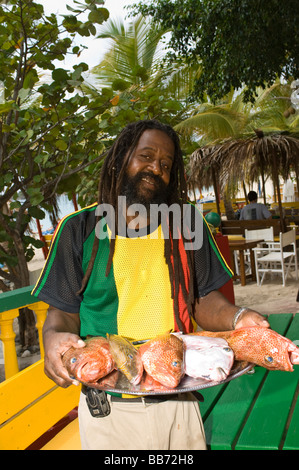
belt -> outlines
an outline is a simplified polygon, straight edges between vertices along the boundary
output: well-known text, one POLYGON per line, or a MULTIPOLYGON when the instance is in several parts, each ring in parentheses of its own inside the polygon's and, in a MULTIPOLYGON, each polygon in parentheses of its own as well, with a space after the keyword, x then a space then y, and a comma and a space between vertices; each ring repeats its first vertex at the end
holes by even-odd
POLYGON ((178 394, 171 394, 167 395, 155 395, 141 396, 132 398, 122 397, 111 395, 111 402, 118 402, 139 403, 159 403, 164 402, 169 400, 178 399, 178 394))
MULTIPOLYGON (((107 393, 101 390, 82 385, 82 392, 86 397, 86 402, 92 417, 101 418, 109 415, 111 411, 110 403, 107 398, 107 393)), ((174 400, 178 399, 178 394, 169 394, 167 395, 151 395, 140 397, 142 396, 131 398, 123 398, 125 397, 111 395, 111 402, 116 402, 141 403, 145 404, 166 402, 168 400, 174 400)), ((193 393, 199 401, 203 401, 203 397, 197 392, 193 392, 193 393)))
MULTIPOLYGON (((140 397, 130 398, 125 398, 117 396, 111 395, 111 402, 128 402, 135 403, 139 402, 148 403, 157 403, 166 401, 171 400, 175 400, 179 398, 179 394, 170 394, 166 395, 149 395, 140 397)), ((197 391, 193 391, 191 392, 194 396, 199 402, 203 402, 204 400, 203 396, 197 391)))
MULTIPOLYGON (((172 394, 164 395, 160 394, 162 395, 156 395, 140 396, 132 398, 124 397, 120 396, 110 395, 111 397, 111 402, 119 402, 126 403, 124 402, 133 403, 157 403, 164 402, 170 400, 178 399, 178 394, 172 394)), ((84 385, 82 385, 82 393, 86 395, 87 395, 88 390, 92 388, 84 385)), ((98 389, 91 389, 93 390, 97 390, 98 389)))

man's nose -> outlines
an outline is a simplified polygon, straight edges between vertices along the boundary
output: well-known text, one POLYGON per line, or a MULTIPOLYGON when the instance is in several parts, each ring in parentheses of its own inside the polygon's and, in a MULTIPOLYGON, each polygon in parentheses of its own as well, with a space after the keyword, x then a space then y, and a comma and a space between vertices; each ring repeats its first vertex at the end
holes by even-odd
POLYGON ((155 160, 151 162, 151 169, 154 174, 158 175, 162 175, 162 168, 160 162, 161 161, 155 160))

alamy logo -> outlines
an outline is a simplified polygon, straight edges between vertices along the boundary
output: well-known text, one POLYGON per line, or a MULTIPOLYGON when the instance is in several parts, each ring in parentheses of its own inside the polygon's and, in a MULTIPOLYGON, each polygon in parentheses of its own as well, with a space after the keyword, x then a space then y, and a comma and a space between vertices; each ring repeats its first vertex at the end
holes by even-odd
MULTIPOLYGON (((136 237, 143 235, 143 229, 138 227, 144 226, 144 221, 149 217, 149 238, 157 238, 157 229, 160 220, 164 238, 169 237, 169 229, 170 219, 172 222, 172 238, 177 239, 183 236, 184 240, 184 246, 186 250, 196 250, 200 249, 202 245, 203 223, 203 216, 190 204, 184 204, 183 207, 176 203, 169 206, 166 204, 151 204, 148 212, 147 208, 142 204, 133 204, 127 207, 125 196, 119 196, 117 212, 118 220, 118 235, 125 237, 136 237), (126 214, 131 218, 128 226, 126 222, 126 214), (182 226, 181 230, 177 229, 182 226)), ((115 238, 116 228, 115 226, 116 218, 115 208, 109 204, 104 203, 97 206, 96 212, 96 216, 104 217, 110 229, 111 236, 115 238)), ((100 239, 108 238, 108 232, 102 229, 102 223, 98 223, 96 227, 96 236, 100 239)))

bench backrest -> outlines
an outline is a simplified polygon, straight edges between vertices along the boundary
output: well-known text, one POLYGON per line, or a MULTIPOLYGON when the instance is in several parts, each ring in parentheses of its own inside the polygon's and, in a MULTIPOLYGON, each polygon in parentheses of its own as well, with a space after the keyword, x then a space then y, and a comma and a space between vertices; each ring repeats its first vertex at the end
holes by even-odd
POLYGON ((278 235, 282 231, 281 227, 281 223, 280 219, 265 219, 263 220, 230 220, 221 222, 221 231, 223 235, 232 235, 232 234, 245 236, 245 229, 250 230, 257 230, 272 227, 274 231, 274 235, 278 235))
POLYGON ((71 386, 66 389, 59 387, 44 374, 44 361, 40 360, 4 382, 0 383, 0 402, 5 405, 0 407, 0 450, 21 450, 25 449, 78 405, 81 387, 71 386))

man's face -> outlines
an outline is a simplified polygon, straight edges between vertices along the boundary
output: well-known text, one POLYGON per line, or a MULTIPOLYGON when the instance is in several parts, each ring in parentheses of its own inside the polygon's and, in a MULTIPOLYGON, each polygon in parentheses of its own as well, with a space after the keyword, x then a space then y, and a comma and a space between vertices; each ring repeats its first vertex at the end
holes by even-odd
POLYGON ((121 194, 127 197, 127 206, 136 203, 143 204, 148 210, 150 204, 159 204, 166 202, 168 193, 167 190, 169 184, 171 169, 173 164, 175 151, 174 143, 169 136, 160 130, 151 129, 145 131, 141 136, 138 143, 129 160, 124 179, 121 194))

